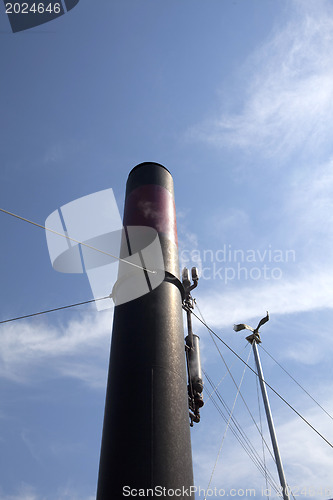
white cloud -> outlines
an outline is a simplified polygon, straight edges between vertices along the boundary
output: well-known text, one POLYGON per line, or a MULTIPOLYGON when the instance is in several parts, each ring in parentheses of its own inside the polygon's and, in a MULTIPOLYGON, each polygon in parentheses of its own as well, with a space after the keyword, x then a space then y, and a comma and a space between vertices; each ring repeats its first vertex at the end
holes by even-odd
MULTIPOLYGON (((205 282, 204 293, 199 302, 208 324, 213 327, 230 326, 234 323, 251 321, 267 310, 272 314, 279 315, 308 312, 332 307, 333 301, 333 234, 331 229, 333 224, 333 163, 332 158, 314 168, 310 167, 295 170, 287 177, 284 185, 285 189, 280 190, 279 205, 278 210, 274 203, 267 206, 266 217, 273 222, 261 228, 260 224, 239 212, 244 226, 249 225, 258 230, 258 247, 254 247, 255 258, 253 262, 242 262, 237 252, 243 248, 243 253, 246 257, 248 251, 244 246, 226 245, 223 256, 220 249, 212 253, 214 258, 202 261, 205 269, 200 282, 205 282), (282 261, 274 260, 281 251, 282 261), (264 254, 266 248, 266 256, 262 261, 260 256, 264 254), (273 245, 267 244, 274 241, 273 245)), ((309 359, 310 348, 305 342, 301 349, 296 353, 299 358, 309 359)), ((321 356, 317 348, 313 348, 312 363, 321 356)), ((198 297, 202 296, 200 286, 194 294, 198 297)), ((226 241, 232 242, 236 239, 232 233, 226 241)), ((234 219, 227 217, 226 225, 234 219)), ((208 222, 215 220, 213 215, 208 222)), ((290 359, 294 355, 290 351, 290 359)), ((243 244, 248 240, 244 237, 243 244)))
POLYGON ((314 167, 313 165, 294 171, 290 177, 290 183, 286 188, 286 192, 282 193, 281 200, 284 206, 284 212, 286 216, 292 224, 286 224, 287 220, 283 220, 284 232, 293 233, 293 239, 295 244, 300 243, 300 238, 308 247, 310 241, 315 247, 320 245, 322 250, 326 249, 326 253, 330 260, 333 241, 333 234, 330 229, 333 223, 333 201, 332 197, 333 185, 333 160, 332 158, 327 161, 314 167))
POLYGON ((58 500, 96 500, 96 496, 91 495, 89 496, 84 495, 80 494, 76 491, 74 487, 66 486, 65 487, 59 488, 57 494, 55 495, 55 499, 58 500))
POLYGON ((267 309, 274 314, 288 314, 298 312, 303 312, 332 306, 333 300, 333 272, 328 273, 323 270, 321 273, 315 273, 292 279, 287 279, 272 281, 264 281, 257 285, 254 281, 246 283, 241 283, 236 287, 228 288, 224 286, 224 292, 213 291, 202 296, 199 300, 199 306, 202 310, 208 325, 220 327, 231 325, 235 322, 247 321, 258 316, 258 312, 264 314, 267 309))
POLYGON ((66 325, 54 326, 45 322, 27 321, 22 320, 2 325, 2 340, 0 348, 0 376, 23 383, 27 383, 34 378, 34 374, 37 369, 47 364, 48 368, 47 372, 51 377, 51 373, 77 378, 91 386, 105 386, 106 373, 105 366, 107 362, 111 332, 111 315, 109 311, 96 313, 92 312, 81 314, 76 319, 69 321, 66 325))
POLYGON ((1 500, 44 500, 44 499, 36 494, 35 489, 31 486, 25 483, 24 483, 18 488, 17 493, 16 493, 12 495, 7 495, 0 490, 1 500))
MULTIPOLYGON (((332 475, 333 459, 331 448, 313 431, 297 417, 285 419, 285 415, 275 411, 274 418, 279 445, 287 482, 294 490, 295 496, 300 494, 301 487, 308 489, 306 497, 310 499, 322 497, 327 499, 332 493, 332 475), (330 490, 327 494, 319 495, 320 488, 330 490), (310 494, 310 488, 315 490, 316 494, 310 494)), ((265 480, 229 431, 228 432, 210 488, 222 488, 227 491, 233 488, 257 488, 257 497, 262 488, 265 488, 265 480)), ((203 434, 208 436, 197 451, 193 453, 196 472, 195 484, 203 488, 207 488, 225 427, 217 412, 215 423, 209 422, 209 429, 202 430, 203 434)), ((310 410, 306 408, 305 412, 310 422, 315 423, 315 425, 325 437, 330 437, 331 431, 331 421, 318 409, 310 410)), ((245 426, 246 433, 262 460, 261 438, 254 426, 245 426)), ((274 478, 275 482, 279 485, 276 467, 266 449, 266 461, 268 469, 274 478)), ((270 440, 266 424, 264 421, 264 433, 266 441, 270 444, 270 440)), ((205 426, 204 419, 200 426, 205 426)), ((277 498, 272 491, 272 498, 277 498)))
POLYGON ((274 31, 273 35, 252 55, 242 69, 241 76, 246 85, 244 106, 241 110, 233 113, 224 112, 218 117, 194 129, 192 133, 217 146, 228 146, 242 148, 247 151, 260 151, 264 156, 272 158, 277 155, 284 157, 301 146, 307 150, 316 148, 332 136, 333 114, 333 69, 332 65, 333 45, 333 17, 332 8, 327 0, 305 2, 293 1, 292 5, 288 4, 288 22, 274 31))
POLYGON ((83 495, 76 492, 74 488, 66 487, 59 488, 57 492, 53 494, 51 493, 46 496, 39 492, 38 492, 36 488, 26 483, 22 483, 14 494, 6 494, 0 488, 0 496, 1 500, 67 500, 96 500, 96 496, 90 495, 83 495))
POLYGON ((199 245, 198 235, 188 229, 185 223, 181 220, 178 224, 178 237, 179 259, 179 263, 181 271, 185 266, 189 269, 194 266, 198 268, 200 273, 202 266, 202 262, 200 257, 200 253, 196 253, 198 258, 194 260, 192 258, 194 252, 198 249, 199 245))

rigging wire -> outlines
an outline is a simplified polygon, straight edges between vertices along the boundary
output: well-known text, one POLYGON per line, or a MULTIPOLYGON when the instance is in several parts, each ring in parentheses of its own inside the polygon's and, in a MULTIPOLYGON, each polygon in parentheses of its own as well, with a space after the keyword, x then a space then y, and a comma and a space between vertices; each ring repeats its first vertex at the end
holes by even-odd
MULTIPOLYGON (((264 466, 260 457, 254 446, 237 420, 233 415, 232 420, 232 424, 230 424, 230 429, 247 454, 262 475, 266 477, 265 471, 266 473, 267 471, 268 481, 273 488, 278 494, 279 491, 279 487, 275 481, 273 476, 267 469, 265 470, 264 466)), ((212 396, 211 399, 215 407, 220 414, 223 420, 227 423, 227 418, 223 412, 222 408, 218 404, 212 396)), ((217 390, 216 394, 218 398, 227 412, 230 413, 230 410, 219 392, 217 390)), ((213 383, 208 374, 204 372, 207 379, 210 385, 213 386, 213 383)))
MULTIPOLYGON (((240 392, 240 388, 242 384, 245 375, 246 367, 247 366, 244 366, 244 370, 238 387, 237 386, 237 391, 231 411, 228 420, 221 443, 216 459, 211 475, 207 488, 206 493, 204 500, 206 500, 208 491, 214 475, 217 464, 222 448, 224 441, 233 413, 238 396, 240 392)), ((249 355, 247 360, 248 362, 251 352, 252 351, 249 351, 249 355)))
POLYGON ((77 306, 86 304, 106 299, 111 298, 111 295, 108 296, 99 298, 73 304, 59 307, 30 314, 22 316, 0 321, 0 324, 8 323, 14 321, 23 319, 31 317, 48 313, 77 306))
MULTIPOLYGON (((224 380, 228 373, 228 369, 220 380, 215 387, 212 387, 213 390, 212 391, 208 397, 205 397, 205 403, 207 403, 213 395, 217 390, 217 389, 222 382, 224 380)), ((231 370, 231 369, 234 365, 236 361, 234 361, 234 362, 230 367, 229 369, 231 370)), ((243 351, 247 348, 247 345, 245 345, 243 351)), ((206 377, 206 374, 204 370, 203 370, 204 373, 206 377)))
MULTIPOLYGON (((249 442, 249 446, 253 448, 255 454, 257 452, 251 443, 245 432, 242 430, 240 425, 235 418, 234 416, 232 420, 233 420, 238 431, 243 435, 243 439, 248 441, 249 442)), ((216 391, 216 394, 221 403, 229 414, 230 410, 227 404, 224 400, 219 392, 220 391, 216 391)), ((275 458, 269 447, 269 446, 265 440, 263 435, 259 428, 256 426, 258 431, 268 450, 274 462, 275 462, 275 458)), ((209 380, 208 374, 204 371, 205 377, 206 375, 208 382, 209 380)), ((210 382, 210 385, 212 385, 212 382, 210 382)))
MULTIPOLYGON (((207 328, 213 341, 216 348, 223 362, 226 367, 233 382, 236 388, 237 388, 237 384, 224 358, 211 332, 207 325, 199 308, 197 304, 198 303, 195 303, 202 318, 202 322, 207 328)), ((240 391, 240 396, 258 432, 264 440, 266 447, 275 463, 275 458, 269 446, 264 438, 252 413, 243 396, 241 392, 240 391)), ((192 312, 199 320, 198 315, 197 317, 193 311, 192 312)), ((236 355, 241 359, 240 356, 236 355)), ((251 367, 249 368, 253 371, 251 367)))
POLYGON ((0 211, 7 214, 24 221, 60 236, 65 238, 68 240, 72 241, 88 248, 96 251, 120 261, 128 264, 139 269, 153 274, 157 274, 157 271, 148 269, 125 259, 121 258, 92 246, 75 239, 65 234, 63 234, 37 223, 18 215, 1 208, 0 207, 0 211))
MULTIPOLYGON (((230 429, 233 434, 249 457, 251 459, 258 470, 265 477, 265 473, 263 469, 263 465, 259 462, 257 462, 255 457, 252 456, 250 451, 247 449, 246 445, 242 442, 237 433, 230 425, 230 429)), ((214 405, 216 409, 220 414, 221 418, 227 423, 227 419, 218 405, 212 396, 211 400, 214 405)), ((273 479, 268 479, 268 481, 271 486, 275 491, 277 493, 279 493, 279 488, 276 484, 273 479)))
MULTIPOLYGON (((320 433, 315 427, 288 402, 266 381, 263 380, 267 387, 268 387, 297 415, 315 432, 333 449, 333 444, 320 433)), ((187 308, 185 309, 188 310, 223 344, 244 364, 246 364, 253 373, 258 377, 259 377, 258 373, 243 360, 229 345, 225 342, 197 315, 191 309, 187 308)))
POLYGON ((271 359, 288 375, 304 392, 329 416, 333 421, 333 417, 321 406, 319 402, 314 399, 308 391, 304 388, 302 386, 283 366, 260 344, 259 343, 260 349, 261 347, 271 359))
MULTIPOLYGON (((267 478, 267 473, 271 475, 271 481, 269 481, 272 487, 278 492, 278 487, 275 482, 273 477, 265 467, 267 465, 262 465, 260 457, 250 440, 237 421, 235 417, 231 417, 235 430, 231 424, 230 428, 236 438, 242 446, 248 455, 252 460, 260 472, 267 478), (237 431, 239 433, 238 437, 237 431)), ((219 407, 217 402, 213 398, 214 393, 215 393, 223 406, 228 413, 230 413, 230 409, 217 389, 231 369, 234 364, 233 362, 217 385, 214 385, 207 372, 204 369, 203 372, 213 390, 205 401, 208 402, 211 398, 214 405, 226 423, 227 423, 227 417, 223 414, 223 410, 219 407)), ((258 429, 262 439, 275 462, 274 456, 270 450, 260 430, 258 429)), ((243 351, 249 346, 248 341, 243 349, 243 351)), ((214 341, 215 345, 223 360, 223 357, 214 341)), ((202 318, 202 314, 198 306, 197 306, 202 318)))

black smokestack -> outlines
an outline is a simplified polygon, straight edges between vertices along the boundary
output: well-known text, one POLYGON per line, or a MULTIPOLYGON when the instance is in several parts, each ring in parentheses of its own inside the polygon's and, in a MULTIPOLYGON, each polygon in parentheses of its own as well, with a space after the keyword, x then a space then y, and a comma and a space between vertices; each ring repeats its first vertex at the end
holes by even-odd
MULTIPOLYGON (((193 482, 184 345, 184 337, 182 315, 182 288, 179 277, 178 248, 173 183, 171 175, 165 167, 156 163, 144 163, 135 167, 129 175, 127 183, 124 217, 125 234, 122 247, 122 258, 141 250, 136 243, 134 251, 131 247, 131 234, 136 225, 154 228, 158 234, 164 261, 164 269, 151 269, 148 261, 141 259, 142 267, 158 272, 154 274, 120 263, 120 277, 115 287, 115 301, 117 305, 117 296, 124 297, 131 286, 131 278, 135 287, 140 272, 150 291, 135 299, 115 306, 110 360, 97 494, 97 500, 110 500, 124 498, 129 489, 167 488, 165 490, 189 489, 193 482), (154 279, 157 275, 162 276, 160 284, 154 288, 154 279)), ((193 498, 183 495, 176 498, 193 498)))

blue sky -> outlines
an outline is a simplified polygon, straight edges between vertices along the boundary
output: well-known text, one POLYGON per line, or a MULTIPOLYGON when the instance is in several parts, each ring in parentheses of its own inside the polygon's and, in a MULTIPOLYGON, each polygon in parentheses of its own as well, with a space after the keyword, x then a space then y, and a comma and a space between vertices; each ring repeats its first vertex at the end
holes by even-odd
MULTIPOLYGON (((126 179, 131 168, 146 160, 164 164, 174 177, 181 264, 198 266, 202 274, 195 296, 206 321, 245 359, 249 355, 243 335, 232 331, 233 324, 244 322, 255 325, 268 309, 272 318, 262 331, 263 345, 332 415, 333 411, 332 370, 333 239, 332 235, 333 209, 333 6, 328 0, 209 0, 157 0, 81 1, 71 12, 43 26, 12 35, 2 2, 0 6, 1 115, 1 207, 44 225, 49 214, 69 201, 111 187, 122 213, 126 179)), ((0 352, 0 459, 0 500, 91 500, 95 498, 112 319, 112 310, 98 311, 92 305, 2 325, 0 352)), ((1 265, 2 287, 1 320, 93 298, 86 276, 57 273, 51 267, 44 231, 0 213, 2 238, 1 265)), ((306 498, 332 498, 333 451, 272 393, 271 402, 288 484, 306 491, 306 498), (320 489, 330 488, 332 493, 320 495, 320 489)), ((206 489, 226 426, 209 400, 202 410, 202 422, 192 430, 195 484, 206 489)), ((265 481, 231 434, 227 434, 211 485, 224 488, 256 488, 258 498, 265 481)), ((262 352, 262 362, 267 380, 332 442, 333 422, 262 352)), ((195 330, 201 337, 203 367, 217 384, 226 371, 206 330, 195 320, 195 330)), ((235 415, 260 451, 262 442, 241 400, 236 401, 235 415)), ((246 373, 242 393, 259 419, 254 375, 246 373)), ((228 377, 219 386, 230 407, 237 391, 228 377)), ((239 382, 243 367, 225 348, 221 349, 239 382)), ((278 480, 271 460, 267 459, 268 467, 278 480)))

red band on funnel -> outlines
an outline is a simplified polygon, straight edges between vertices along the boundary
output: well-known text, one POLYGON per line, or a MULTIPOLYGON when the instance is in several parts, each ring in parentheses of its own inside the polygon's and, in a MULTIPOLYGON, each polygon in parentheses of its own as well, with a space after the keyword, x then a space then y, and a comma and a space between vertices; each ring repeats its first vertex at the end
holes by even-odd
POLYGON ((124 214, 124 226, 146 226, 153 227, 159 233, 164 235, 178 246, 176 219, 175 205, 173 197, 169 190, 159 185, 152 184, 141 186, 133 190, 126 198, 124 214))

